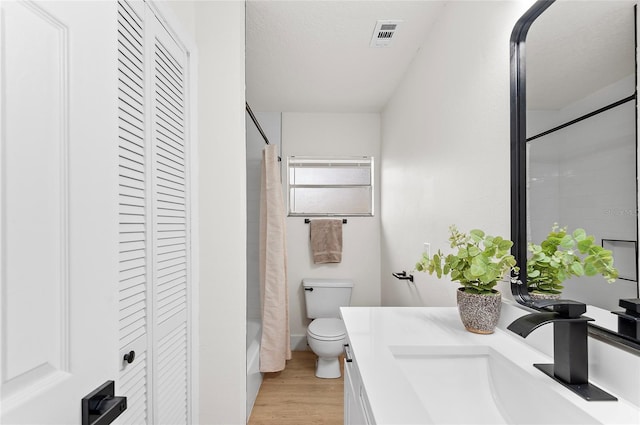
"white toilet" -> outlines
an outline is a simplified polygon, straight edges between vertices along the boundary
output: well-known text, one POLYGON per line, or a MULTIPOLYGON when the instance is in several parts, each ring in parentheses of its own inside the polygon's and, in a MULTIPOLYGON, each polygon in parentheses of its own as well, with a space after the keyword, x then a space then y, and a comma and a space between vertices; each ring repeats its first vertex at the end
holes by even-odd
POLYGON ((305 278, 302 282, 305 293, 305 299, 307 318, 314 319, 307 328, 307 341, 312 351, 318 356, 315 375, 320 378, 337 378, 341 377, 339 358, 346 340, 346 330, 343 322, 340 318, 340 307, 349 305, 353 285, 352 281, 345 279, 317 279, 305 278))

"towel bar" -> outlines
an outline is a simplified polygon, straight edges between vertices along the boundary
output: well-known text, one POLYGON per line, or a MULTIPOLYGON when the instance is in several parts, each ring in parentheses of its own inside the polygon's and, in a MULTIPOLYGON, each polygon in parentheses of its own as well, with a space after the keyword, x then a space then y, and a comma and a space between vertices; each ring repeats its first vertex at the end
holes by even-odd
MULTIPOLYGON (((311 220, 309 218, 305 218, 304 221, 304 223, 309 224, 311 220)), ((347 219, 345 218, 346 219, 342 219, 342 223, 345 224, 347 223, 347 219)))

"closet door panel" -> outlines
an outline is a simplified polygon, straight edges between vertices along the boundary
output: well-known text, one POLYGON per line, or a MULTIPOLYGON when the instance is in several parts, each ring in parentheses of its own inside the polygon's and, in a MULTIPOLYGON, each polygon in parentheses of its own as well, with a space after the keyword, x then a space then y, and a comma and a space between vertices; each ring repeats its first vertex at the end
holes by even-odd
POLYGON ((120 375, 118 392, 128 397, 128 408, 118 420, 120 424, 143 424, 152 423, 148 406, 151 401, 149 372, 150 368, 148 352, 149 327, 151 323, 149 285, 151 252, 149 248, 150 220, 150 198, 148 194, 150 183, 148 157, 147 115, 145 89, 145 69, 144 2, 120 0, 118 4, 118 59, 119 175, 119 224, 120 228, 119 251, 120 278, 119 283, 120 361, 120 375), (133 351, 134 361, 129 363, 123 359, 133 351))
POLYGON ((156 352, 158 363, 158 377, 157 381, 158 389, 157 415, 161 424, 183 424, 188 423, 187 417, 188 407, 187 378, 186 371, 188 366, 187 361, 187 328, 186 321, 180 320, 175 327, 168 327, 163 338, 159 341, 156 352))
POLYGON ((158 21, 154 20, 157 29, 154 33, 151 63, 152 73, 152 101, 154 229, 154 309, 155 315, 154 346, 156 383, 155 388, 155 411, 157 422, 164 424, 180 424, 189 423, 188 403, 189 397, 189 357, 188 352, 189 332, 188 312, 189 300, 189 227, 187 201, 187 173, 186 164, 187 156, 185 126, 186 119, 185 102, 185 71, 186 55, 158 21))

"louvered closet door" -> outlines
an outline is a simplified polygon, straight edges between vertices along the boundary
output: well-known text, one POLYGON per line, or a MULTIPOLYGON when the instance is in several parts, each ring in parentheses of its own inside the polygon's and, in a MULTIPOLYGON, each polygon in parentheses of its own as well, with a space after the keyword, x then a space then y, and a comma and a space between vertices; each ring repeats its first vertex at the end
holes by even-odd
POLYGON ((154 228, 154 347, 154 397, 156 401, 154 407, 156 424, 189 424, 188 404, 189 396, 189 308, 189 234, 187 200, 187 147, 186 143, 185 70, 186 56, 167 32, 162 30, 160 22, 154 19, 154 25, 159 28, 154 33, 151 62, 152 74, 152 109, 154 228))
POLYGON ((187 169, 186 88, 185 68, 186 56, 148 6, 141 1, 119 0, 119 38, 120 210, 120 359, 134 350, 135 357, 132 363, 122 361, 119 391, 129 398, 129 408, 117 421, 122 424, 190 424, 189 399, 190 345, 189 298, 189 230, 187 169))
POLYGON ((118 391, 128 397, 128 410, 119 418, 118 423, 136 425, 152 423, 148 410, 150 381, 149 376, 148 328, 153 316, 150 311, 150 275, 151 252, 148 239, 151 232, 151 218, 149 208, 152 200, 148 194, 150 185, 149 150, 146 110, 145 68, 144 3, 139 1, 129 2, 122 0, 118 2, 119 149, 120 259, 119 305, 120 309, 120 376, 118 391), (134 360, 130 363, 124 361, 124 354, 128 354, 134 351, 134 360))

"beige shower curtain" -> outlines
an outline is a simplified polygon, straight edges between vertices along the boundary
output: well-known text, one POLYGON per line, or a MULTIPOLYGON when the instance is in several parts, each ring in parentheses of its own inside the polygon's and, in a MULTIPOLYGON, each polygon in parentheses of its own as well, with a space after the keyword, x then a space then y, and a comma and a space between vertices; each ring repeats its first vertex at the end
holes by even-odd
POLYGON ((260 348, 260 372, 276 372, 285 369, 285 361, 291 358, 288 307, 287 263, 285 223, 285 212, 278 160, 277 145, 267 145, 263 152, 260 212, 260 275, 262 310, 262 336, 260 348))

